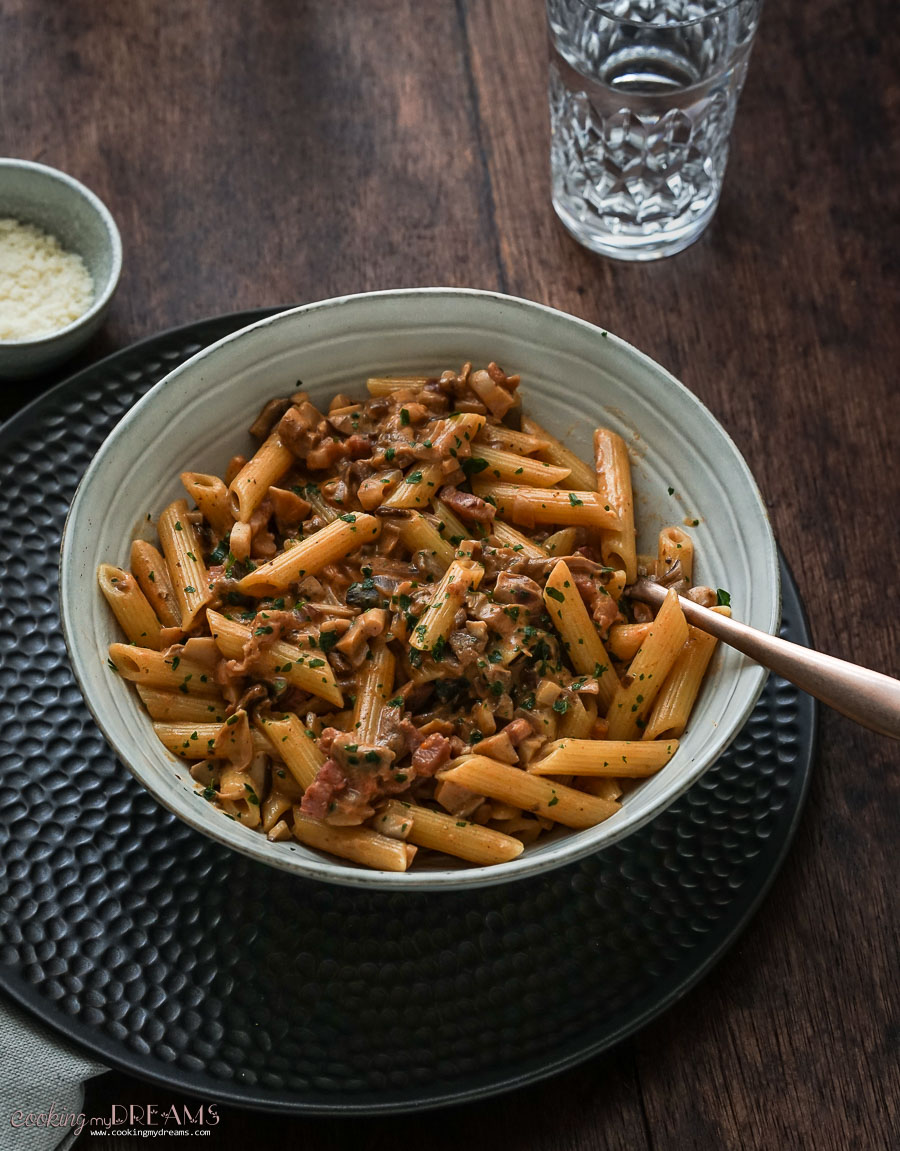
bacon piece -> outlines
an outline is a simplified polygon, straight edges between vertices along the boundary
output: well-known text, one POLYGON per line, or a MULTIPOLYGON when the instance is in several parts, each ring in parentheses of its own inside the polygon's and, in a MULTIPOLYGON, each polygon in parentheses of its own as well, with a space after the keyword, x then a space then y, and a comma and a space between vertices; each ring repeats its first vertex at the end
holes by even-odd
POLYGON ((503 728, 503 732, 509 739, 513 746, 517 748, 526 739, 530 737, 534 734, 534 729, 530 721, 523 716, 512 721, 503 728))
POLYGON ((404 740, 406 750, 413 752, 418 748, 423 741, 423 738, 416 727, 409 718, 404 718, 397 727, 404 740))
POLYGON ((606 638, 610 626, 619 618, 619 611, 618 606, 614 598, 588 574, 578 571, 572 571, 572 577, 575 585, 587 607, 602 636, 606 638))
POLYGON ((440 498, 466 522, 483 523, 492 523, 497 510, 493 506, 474 494, 460 491, 452 486, 444 486, 440 492, 440 498))
POLYGON ((344 446, 348 456, 355 460, 370 456, 373 450, 373 445, 371 439, 367 436, 360 434, 354 434, 345 439, 344 446))
POLYGON ((310 817, 322 820, 326 818, 331 804, 339 793, 347 788, 347 779, 334 759, 327 759, 321 766, 313 783, 306 789, 301 804, 301 810, 310 817))
POLYGON ((449 739, 444 735, 434 732, 426 737, 413 753, 411 763, 417 777, 432 777, 451 757, 451 747, 449 739))

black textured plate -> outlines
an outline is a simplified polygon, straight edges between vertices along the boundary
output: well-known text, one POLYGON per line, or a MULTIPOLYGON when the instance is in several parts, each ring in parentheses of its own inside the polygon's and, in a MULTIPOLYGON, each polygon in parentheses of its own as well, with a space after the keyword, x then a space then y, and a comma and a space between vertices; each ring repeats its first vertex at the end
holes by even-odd
MULTIPOLYGON (((750 720, 727 753, 690 791, 654 822, 602 853, 542 877, 468 893, 367 893, 305 881, 252 862, 193 831, 155 803, 114 756, 95 727, 70 671, 56 613, 57 550, 67 506, 92 455, 121 414, 157 380, 197 350, 266 313, 253 312, 193 324, 118 353, 57 387, 16 416, 0 432, 0 571, 4 593, 0 609, 0 756, 0 986, 37 1016, 114 1066, 198 1096, 281 1112, 387 1112, 434 1106, 496 1093, 552 1074, 623 1039, 685 993, 717 960, 753 914, 783 859, 799 818, 814 754, 815 704, 783 680, 771 678, 750 720)), ((785 570, 783 635, 807 644, 808 633, 795 585, 785 570)))

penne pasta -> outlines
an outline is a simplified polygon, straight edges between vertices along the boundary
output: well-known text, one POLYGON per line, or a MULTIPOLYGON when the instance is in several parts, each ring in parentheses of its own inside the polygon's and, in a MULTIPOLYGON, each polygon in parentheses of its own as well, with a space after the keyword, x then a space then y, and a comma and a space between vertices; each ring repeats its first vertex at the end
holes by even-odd
POLYGON ((616 778, 648 776, 655 773, 669 761, 678 747, 678 739, 625 741, 561 738, 547 745, 541 758, 530 763, 527 769, 529 773, 542 775, 606 776, 616 778))
POLYGON ((594 434, 594 443, 597 493, 602 503, 617 510, 619 522, 614 525, 604 525, 600 538, 601 555, 605 565, 625 571, 627 583, 633 582, 637 576, 636 541, 631 473, 627 450, 622 438, 608 429, 598 427, 594 434))
POLYGON ((419 512, 414 512, 410 517, 396 521, 401 540, 415 561, 417 557, 432 558, 444 568, 448 567, 455 557, 456 549, 440 533, 434 523, 419 512))
POLYGON ((234 519, 246 523, 264 499, 270 486, 277 483, 295 463, 295 456, 282 442, 277 433, 273 431, 243 466, 231 482, 228 489, 229 503, 234 519))
POLYGON ((570 555, 575 550, 578 530, 572 527, 557 530, 545 539, 543 546, 548 555, 570 555))
POLYGON ((543 594, 548 613, 554 626, 562 639, 565 650, 576 670, 582 675, 595 677, 598 682, 598 700, 604 711, 610 707, 618 685, 618 681, 603 643, 578 591, 568 566, 561 560, 556 563, 547 579, 543 594))
POLYGON ((594 491, 580 491, 524 487, 500 481, 476 480, 472 484, 474 493, 492 503, 502 517, 529 528, 537 524, 557 524, 601 528, 618 525, 618 514, 609 504, 604 505, 594 491))
MULTIPOLYGON (((559 725, 558 734, 562 737, 589 740, 598 716, 597 704, 588 696, 574 695, 559 725)), ((597 746, 600 741, 591 741, 597 746)))
POLYGON ((519 768, 498 762, 483 756, 470 756, 455 761, 451 767, 439 773, 439 779, 456 783, 472 791, 504 802, 572 828, 584 828, 593 826, 612 815, 619 809, 619 805, 529 773, 519 768))
MULTIPOLYGON (((221 754, 216 748, 216 740, 226 727, 227 722, 185 722, 155 721, 153 726, 158 738, 170 752, 190 761, 208 760, 216 758, 221 754)), ((270 750, 268 742, 260 733, 252 733, 253 747, 254 752, 266 752, 270 750)))
POLYGON ((436 496, 443 477, 442 465, 438 463, 413 465, 393 492, 383 503, 383 507, 394 509, 420 508, 429 506, 436 496))
POLYGON ((210 674, 208 664, 193 660, 187 657, 121 643, 115 643, 109 646, 109 663, 122 677, 142 686, 170 691, 176 691, 188 696, 220 697, 220 689, 210 674))
POLYGON ((443 457, 448 455, 452 458, 464 458, 469 456, 472 444, 485 424, 485 418, 482 414, 467 412, 458 412, 447 418, 437 421, 433 430, 426 441, 443 457))
POLYGON ((466 593, 471 589, 477 588, 484 573, 482 566, 469 560, 454 560, 441 580, 435 587, 433 594, 419 618, 410 638, 411 646, 423 652, 429 652, 437 658, 436 653, 448 638, 456 613, 465 601, 466 593))
POLYGON ((691 582, 693 575, 693 542, 687 533, 675 525, 662 528, 658 537, 658 555, 656 565, 656 577, 661 580, 677 570, 681 578, 691 582))
POLYGON ((181 627, 181 614, 176 603, 166 562, 159 550, 151 544, 142 540, 133 540, 130 551, 130 560, 131 570, 163 627, 181 627))
POLYGON ((181 692, 146 686, 137 683, 137 691, 151 719, 172 722, 197 723, 225 722, 227 706, 222 697, 187 695, 181 692))
POLYGON ((311 786, 321 765, 325 762, 325 757, 296 714, 286 713, 271 717, 257 714, 254 721, 258 730, 263 734, 269 743, 271 752, 284 763, 302 790, 311 786))
POLYGON ((352 730, 356 733, 360 745, 374 747, 380 743, 382 717, 388 700, 393 694, 395 671, 395 657, 387 643, 386 637, 382 635, 371 647, 371 658, 364 663, 357 677, 352 723, 352 730))
POLYGON ((579 786, 588 793, 608 801, 618 800, 623 794, 622 789, 615 778, 595 776, 581 776, 579 780, 579 786))
POLYGON ((417 848, 400 840, 385 836, 368 827, 353 827, 331 826, 324 822, 310 817, 295 806, 293 810, 293 832, 296 838, 304 844, 375 869, 402 872, 406 871, 415 855, 417 848))
POLYGON ((429 381, 429 377, 423 376, 394 376, 390 377, 369 377, 366 382, 367 389, 370 396, 377 397, 389 396, 397 391, 420 390, 429 381))
MULTIPOLYGON (((254 661, 254 673, 263 676, 273 677, 277 675, 286 682, 339 707, 343 705, 343 697, 328 660, 312 648, 304 649, 283 641, 277 641, 260 650, 254 661)), ((212 636, 223 655, 232 660, 240 661, 244 656, 246 648, 254 637, 251 628, 229 618, 224 614, 208 609, 207 620, 212 636)))
POLYGON ((575 487, 594 491, 596 484, 596 478, 593 470, 582 460, 559 440, 548 432, 530 417, 523 415, 521 422, 522 431, 542 440, 548 445, 538 453, 550 463, 570 469, 570 481, 575 487))
POLYGON ((606 646, 608 651, 614 658, 624 662, 629 662, 634 658, 652 627, 652 623, 648 622, 640 624, 614 624, 610 629, 606 646))
POLYGON ((618 687, 607 714, 609 739, 620 740, 633 739, 643 731, 654 702, 688 637, 688 628, 675 591, 669 591, 642 646, 629 666, 626 676, 618 687))
POLYGON ((238 587, 242 593, 258 597, 277 595, 291 584, 309 575, 318 573, 324 567, 377 539, 381 529, 379 519, 364 513, 347 513, 311 536, 258 567, 240 580, 238 587))
POLYGON ((453 545, 457 545, 464 539, 469 538, 472 534, 472 530, 463 523, 442 499, 438 498, 434 502, 434 511, 438 518, 437 527, 442 536, 453 545))
MULTIPOLYGON (((133 541, 129 568, 102 564, 96 576, 124 641, 109 645, 109 665, 134 687, 162 748, 185 762, 199 794, 228 816, 277 844, 294 841, 354 863, 396 873, 407 870, 420 848, 465 866, 507 866, 556 825, 583 830, 613 816, 653 772, 666 771, 707 674, 712 640, 688 627, 674 590, 658 612, 632 602, 627 586, 634 554, 634 504, 627 453, 620 437, 598 428, 593 468, 520 412, 519 379, 493 364, 428 377, 371 376, 363 401, 341 392, 321 411, 304 392, 269 398, 249 430, 260 449, 224 462, 220 474, 183 470, 185 497, 162 509, 155 539, 133 541)), ((642 568, 707 602, 714 592, 691 588, 693 548, 687 533, 672 525, 658 533, 656 554, 642 559, 642 568)))
POLYGON ((497 831, 455 816, 403 801, 389 801, 376 816, 374 826, 377 831, 381 826, 391 826, 399 820, 401 828, 408 823, 404 831, 405 841, 424 848, 442 852, 478 865, 487 866, 508 861, 520 855, 524 847, 521 841, 497 831))
POLYGON ((176 605, 180 615, 180 626, 186 633, 192 629, 204 607, 212 597, 208 574, 202 555, 201 544, 189 515, 188 505, 185 500, 179 499, 167 506, 160 516, 157 527, 170 578, 176 605))
MULTIPOLYGON (((273 789, 261 804, 261 830, 266 833, 270 833, 286 813, 290 812, 292 808, 292 799, 280 792, 273 789)), ((269 835, 269 839, 290 839, 290 831, 286 823, 281 822, 287 834, 274 836, 269 835)))
MULTIPOLYGON (((534 459, 507 451, 483 445, 477 448, 477 462, 486 465, 476 473, 486 478, 490 477, 512 483, 543 488, 551 487, 561 482, 569 477, 571 469, 554 465, 546 461, 534 459)), ((472 463, 476 462, 473 456, 472 463)))
POLYGON ((101 564, 98 570, 98 583, 103 594, 121 628, 132 643, 159 650, 162 646, 160 621, 131 572, 108 564, 101 564))
POLYGON ((228 489, 223 480, 216 476, 197 472, 182 472, 181 480, 188 495, 211 527, 217 540, 230 535, 235 518, 229 500, 228 489))
POLYGON ((495 518, 491 530, 491 535, 495 537, 499 545, 510 548, 526 557, 537 558, 546 558, 547 552, 545 548, 503 521, 495 518))
MULTIPOLYGON (((678 656, 658 695, 642 736, 646 740, 669 739, 680 736, 684 731, 700 690, 708 666, 716 646, 716 638, 696 627, 689 626, 687 641, 678 656)), ((730 609, 725 606, 712 609, 720 614, 731 614, 730 609)))
POLYGON ((485 424, 476 439, 476 445, 483 443, 502 450, 528 456, 540 453, 550 447, 549 440, 510 428, 501 424, 485 424))

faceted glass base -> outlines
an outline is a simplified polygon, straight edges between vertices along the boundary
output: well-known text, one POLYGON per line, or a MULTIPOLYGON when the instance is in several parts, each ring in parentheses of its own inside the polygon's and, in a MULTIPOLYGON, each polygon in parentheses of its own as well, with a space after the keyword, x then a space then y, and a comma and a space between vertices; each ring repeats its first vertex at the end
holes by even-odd
POLYGON ((553 196, 553 205, 558 217, 572 236, 582 245, 597 254, 627 262, 647 262, 673 255, 683 250, 698 240, 709 224, 718 205, 718 200, 713 201, 702 213, 688 218, 680 226, 668 221, 664 230, 649 232, 643 230, 607 227, 600 217, 582 218, 573 214, 558 197, 553 196))

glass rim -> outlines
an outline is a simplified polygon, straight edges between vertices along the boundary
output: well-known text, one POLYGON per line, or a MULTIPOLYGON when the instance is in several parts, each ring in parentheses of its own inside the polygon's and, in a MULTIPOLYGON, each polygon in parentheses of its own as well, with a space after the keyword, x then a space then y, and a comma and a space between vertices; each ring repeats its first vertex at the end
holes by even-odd
POLYGON ((687 19, 678 19, 663 23, 656 23, 627 16, 622 16, 607 10, 614 5, 615 0, 577 0, 580 6, 599 13, 609 20, 621 25, 642 29, 663 31, 690 27, 711 18, 716 18, 743 4, 761 9, 764 0, 720 0, 714 9, 703 14, 687 19))

